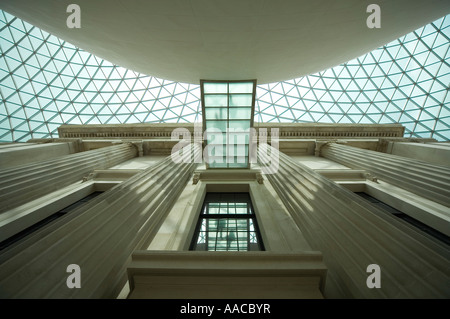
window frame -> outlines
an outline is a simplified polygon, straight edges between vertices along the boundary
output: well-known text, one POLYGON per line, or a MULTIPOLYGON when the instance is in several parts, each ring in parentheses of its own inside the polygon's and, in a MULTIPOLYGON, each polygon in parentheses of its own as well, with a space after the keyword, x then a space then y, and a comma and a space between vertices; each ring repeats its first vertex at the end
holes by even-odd
MULTIPOLYGON (((266 250, 263 242, 254 207, 249 192, 206 192, 197 221, 196 225, 189 247, 189 251, 223 251, 225 250, 208 250, 207 241, 206 244, 206 249, 202 250, 196 249, 201 231, 201 228, 204 220, 213 219, 237 220, 242 219, 247 219, 247 250, 239 250, 239 245, 237 250, 229 250, 228 247, 225 251, 264 251, 266 250), (210 201, 208 199, 209 194, 221 194, 233 195, 240 194, 238 195, 246 194, 247 213, 243 213, 211 214, 207 212, 210 201), (256 243, 259 249, 250 249, 250 236, 251 232, 254 232, 256 237, 256 243), (253 223, 254 230, 250 230, 249 220, 253 223)), ((223 203, 230 203, 230 201, 226 202, 223 203)), ((217 239, 216 241, 216 248, 217 246, 217 239)))
POLYGON ((251 131, 254 125, 254 121, 257 81, 256 79, 242 80, 210 80, 200 79, 200 85, 202 114, 203 132, 207 131, 207 123, 220 122, 226 122, 226 132, 222 132, 222 138, 225 138, 225 143, 208 143, 209 136, 204 140, 204 146, 210 145, 223 150, 220 156, 213 155, 209 156, 210 160, 205 163, 206 167, 209 169, 246 169, 250 168, 250 155, 249 151, 250 147, 251 131), (250 119, 230 119, 230 110, 240 108, 235 106, 230 106, 230 96, 240 96, 244 96, 251 95, 251 105, 243 105, 242 107, 250 109, 250 119), (226 95, 227 105, 206 106, 206 97, 215 95, 226 95), (238 84, 241 83, 252 83, 252 92, 241 93, 231 92, 230 85, 238 84), (205 84, 222 84, 227 86, 226 93, 217 93, 205 92, 205 84), (221 109, 226 110, 226 118, 208 119, 206 115, 207 111, 213 109, 221 109), (227 132, 230 127, 230 122, 241 122, 245 124, 248 122, 249 126, 248 133, 245 129, 239 132, 227 132), (230 137, 235 137, 240 135, 248 137, 249 141, 242 144, 229 144, 230 137), (243 157, 234 152, 235 145, 245 148, 244 162, 240 162, 243 157), (230 150, 233 154, 232 158, 238 162, 227 163, 228 159, 231 158, 230 150), (224 163, 213 162, 217 158, 225 159, 224 163), (214 165, 209 165, 212 160, 214 165))

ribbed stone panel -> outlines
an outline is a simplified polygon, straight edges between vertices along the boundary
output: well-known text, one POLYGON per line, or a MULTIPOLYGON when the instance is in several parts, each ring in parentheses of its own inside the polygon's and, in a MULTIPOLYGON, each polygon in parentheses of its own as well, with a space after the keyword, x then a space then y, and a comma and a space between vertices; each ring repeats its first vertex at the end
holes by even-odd
POLYGON ((176 164, 170 156, 105 192, 83 206, 75 210, 48 227, 33 234, 23 242, 0 255, 0 298, 116 298, 126 281, 126 266, 133 251, 146 248, 166 216, 191 177, 197 164, 191 162, 176 164), (81 288, 68 288, 66 282, 70 274, 65 271, 69 264, 78 264, 81 270, 81 288))
POLYGON ((321 156, 352 168, 364 169, 381 179, 391 184, 407 190, 414 193, 441 204, 450 207, 450 168, 446 166, 442 166, 410 158, 383 153, 335 143, 328 143, 321 148, 321 156))
POLYGON ((54 159, 27 164, 8 169, 0 170, 0 213, 18 206, 81 180, 85 176, 96 169, 105 169, 121 163, 127 160, 137 156, 137 148, 130 143, 126 143, 63 156, 54 159))
MULTIPOLYGON (((328 269, 327 282, 325 289, 325 297, 332 298, 450 298, 449 286, 450 274, 448 263, 450 252, 448 248, 431 240, 392 217, 384 214, 377 208, 370 205, 356 195, 315 172, 311 169, 293 160, 286 155, 270 146, 272 163, 278 154, 279 168, 277 173, 265 175, 278 194, 313 250, 321 251, 328 269), (366 282, 371 272, 367 273, 367 267, 373 263, 381 267, 381 288, 368 288, 366 282)), ((259 164, 269 163, 266 149, 261 144, 258 157, 259 164)))

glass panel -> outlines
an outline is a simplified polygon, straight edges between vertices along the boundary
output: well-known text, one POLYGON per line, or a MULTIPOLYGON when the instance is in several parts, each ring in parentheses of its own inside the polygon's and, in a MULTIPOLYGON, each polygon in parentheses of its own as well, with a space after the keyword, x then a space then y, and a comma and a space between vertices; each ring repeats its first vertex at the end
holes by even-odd
POLYGON ((229 121, 229 128, 241 131, 249 131, 250 125, 249 121, 243 121, 245 120, 240 121, 234 120, 236 121, 229 121))
POLYGON ((249 107, 247 108, 230 108, 229 111, 229 118, 232 119, 251 119, 251 108, 249 107))
POLYGON ((207 204, 207 208, 204 214, 219 214, 220 204, 221 203, 216 203, 212 202, 214 203, 209 203, 207 204))
POLYGON ((208 242, 207 250, 214 251, 247 251, 250 238, 249 224, 247 219, 220 218, 218 219, 208 219, 206 229, 201 231, 199 236, 200 240, 197 240, 197 243, 208 242))
POLYGON ((226 214, 230 213, 229 210, 230 208, 228 203, 224 202, 220 203, 219 215, 220 214, 226 214))
POLYGON ((205 108, 205 116, 206 120, 213 119, 218 119, 216 120, 228 118, 227 117, 228 115, 228 108, 214 108, 208 107, 210 108, 205 108))
POLYGON ((228 93, 228 87, 227 83, 210 83, 212 82, 206 83, 205 81, 204 86, 204 92, 205 94, 212 93, 228 93))
POLYGON ((252 104, 252 94, 235 94, 231 95, 230 93, 229 98, 229 105, 230 107, 235 106, 251 106, 252 104))
POLYGON ((247 203, 236 203, 236 214, 246 214, 250 212, 250 209, 249 211, 247 203))
POLYGON ((228 144, 227 147, 228 155, 242 157, 246 157, 248 153, 248 145, 242 145, 236 144, 238 145, 232 145, 228 144))
POLYGON ((227 168, 228 166, 226 162, 226 161, 225 157, 222 161, 224 162, 222 163, 213 162, 208 164, 210 168, 227 168))
POLYGON ((226 145, 227 143, 227 137, 225 133, 209 132, 208 130, 205 135, 205 140, 206 140, 208 145, 212 144, 211 147, 213 147, 216 145, 226 145))
POLYGON ((225 251, 237 251, 264 250, 259 236, 255 218, 252 214, 250 197, 248 193, 206 193, 204 208, 200 217, 197 234, 194 238, 191 249, 196 250, 225 251))
POLYGON ((227 129, 227 121, 212 121, 210 120, 206 122, 206 129, 208 130, 207 134, 213 134, 222 132, 225 133, 227 129))
POLYGON ((228 137, 227 143, 230 144, 234 145, 239 144, 249 144, 250 133, 248 132, 243 132, 237 129, 231 129, 231 127, 228 131, 227 137, 228 137))
MULTIPOLYGON (((224 158, 226 155, 226 145, 214 144, 209 144, 207 148, 207 150, 206 154, 208 158, 204 159, 206 160, 210 163, 213 158, 224 158)), ((218 163, 220 159, 217 159, 218 163)))
POLYGON ((228 168, 246 168, 248 164, 248 160, 247 162, 246 159, 244 163, 240 163, 236 161, 237 162, 232 163, 228 163, 228 168))
POLYGON ((230 93, 252 93, 253 91, 253 83, 251 82, 238 82, 234 83, 229 83, 229 89, 230 93))
POLYGON ((206 108, 210 106, 217 107, 223 106, 227 106, 227 95, 221 95, 216 94, 212 95, 205 95, 204 100, 205 98, 205 106, 206 108))

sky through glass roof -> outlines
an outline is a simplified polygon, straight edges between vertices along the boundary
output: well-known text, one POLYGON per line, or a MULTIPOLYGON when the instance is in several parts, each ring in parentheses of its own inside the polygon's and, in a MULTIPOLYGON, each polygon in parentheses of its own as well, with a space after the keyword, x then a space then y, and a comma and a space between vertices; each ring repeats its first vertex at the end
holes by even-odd
MULTIPOLYGON (((24 142, 32 138, 58 138, 57 128, 62 124, 91 124, 150 123, 164 122, 168 123, 201 122, 200 86, 164 80, 129 70, 101 59, 0 10, 0 142, 24 142)), ((356 59, 318 73, 290 80, 257 86, 254 122, 382 123, 402 123, 406 128, 405 137, 432 137, 441 141, 450 139, 450 14, 356 59)))

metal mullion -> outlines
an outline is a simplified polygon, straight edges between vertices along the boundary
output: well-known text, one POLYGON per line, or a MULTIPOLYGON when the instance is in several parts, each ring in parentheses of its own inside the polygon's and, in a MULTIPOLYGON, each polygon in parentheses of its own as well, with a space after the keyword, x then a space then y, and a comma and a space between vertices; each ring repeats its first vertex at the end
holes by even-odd
POLYGON ((218 236, 218 232, 217 230, 215 238, 214 251, 217 251, 217 246, 218 236))
MULTIPOLYGON (((311 91, 312 94, 315 98, 315 100, 311 100, 307 99, 310 101, 316 102, 320 107, 323 111, 324 114, 328 114, 328 111, 326 111, 320 102, 320 100, 318 99, 310 80, 309 81, 309 76, 306 76, 307 80, 308 84, 309 82, 309 87, 308 91, 311 91)), ((338 81, 339 86, 342 88, 342 92, 339 97, 340 98, 344 92, 345 91, 342 86, 340 82, 338 81)), ((329 95, 334 99, 334 96, 330 94, 329 95)), ((336 101, 335 100, 335 104, 338 105, 336 101)), ((306 92, 305 95, 309 93, 307 92, 306 92)), ((342 108, 341 111, 343 111, 342 108)), ((278 113, 277 116, 279 116, 278 113)))
MULTIPOLYGON (((17 94, 21 104, 17 110, 12 114, 11 113, 7 108, 6 103, 5 104, 5 108, 8 113, 8 118, 11 130, 10 128, 10 131, 14 142, 15 140, 14 135, 14 131, 16 131, 13 127, 12 122, 11 120, 14 115, 19 109, 23 109, 24 115, 25 113, 25 118, 24 120, 27 124, 30 134, 31 132, 31 128, 29 124, 29 120, 27 115, 21 95, 16 91, 15 93, 17 94)), ((18 87, 17 86, 14 80, 14 77, 11 76, 11 79, 16 87, 18 87)), ((6 60, 5 58, 5 63, 7 64, 8 70, 9 68, 6 60)), ((10 96, 14 94, 14 93, 10 95, 10 96)), ((19 132, 23 132, 25 131, 21 131, 19 132)), ((11 103, 14 104, 16 103, 11 103)))
MULTIPOLYGON (((105 77, 104 84, 102 85, 102 89, 107 83, 112 90, 113 90, 111 95, 107 101, 102 97, 102 98, 105 103, 106 107, 110 110, 111 114, 112 117, 116 117, 116 113, 109 107, 109 101, 116 95, 118 98, 117 93, 117 89, 115 92, 113 88, 109 83, 109 79, 105 74, 104 70, 102 69, 104 68, 102 65, 99 69, 105 77)), ((97 72, 95 73, 98 73, 98 69, 97 72)), ((94 84, 95 86, 95 83, 94 84)))
MULTIPOLYGON (((183 114, 186 103, 187 97, 188 97, 188 93, 186 93, 184 100, 185 101, 182 101, 177 98, 177 100, 181 102, 181 106, 180 117, 182 117, 182 113, 183 114)), ((177 82, 174 89, 174 94, 175 92, 175 88, 176 90, 177 85, 180 85, 184 90, 185 88, 177 82)), ((178 123, 179 121, 181 119, 178 119, 178 123)), ((137 79, 140 80, 140 78, 137 79)), ((175 98, 175 93, 174 96, 175 98)), ((141 102, 142 104, 142 101, 141 102)))
MULTIPOLYGON (((108 83, 109 79, 106 76, 104 71, 103 73, 103 66, 99 65, 96 72, 92 75, 91 80, 91 81, 96 89, 97 89, 98 93, 103 101, 104 102, 104 106, 98 111, 100 112, 95 114, 98 115, 103 109, 108 108, 111 113, 111 117, 114 117, 114 113, 109 106, 109 100, 111 100, 115 93, 113 92, 107 102, 101 93, 100 95, 100 92, 107 83, 108 83), (105 80, 97 80, 99 81, 103 81, 103 84, 99 90, 94 80, 94 77, 100 70, 104 77, 105 75, 105 80)), ((80 73, 82 69, 79 69, 81 70, 77 73, 80 73)), ((88 70, 85 71, 89 74, 88 70)))
MULTIPOLYGON (((14 43, 12 45, 8 50, 3 52, 3 55, 6 56, 15 46, 17 50, 17 47, 22 40, 27 36, 26 32, 23 31, 16 28, 11 25, 17 18, 14 18, 10 23, 5 25, 5 27, 7 27, 12 39, 14 40, 14 43), (23 35, 16 43, 15 38, 11 30, 11 28, 12 28, 20 32, 23 32, 23 35)), ((23 61, 19 61, 17 62, 21 62, 23 61)), ((20 67, 20 66, 21 65, 17 66, 20 67)), ((23 26, 23 21, 22 24, 23 26)))
MULTIPOLYGON (((30 41, 31 44, 34 50, 34 55, 37 55, 38 53, 37 51, 43 46, 44 46, 47 41, 47 40, 50 36, 50 34, 49 34, 46 39, 42 33, 42 31, 38 29, 41 34, 42 38, 38 38, 30 34, 30 37, 33 37, 41 42, 38 47, 35 48, 32 42, 30 41)), ((36 58, 38 62, 39 66, 40 64, 39 59, 36 58)), ((31 31, 36 27, 34 27, 29 31, 31 31)), ((47 49, 48 51, 48 48, 47 49)))
MULTIPOLYGON (((7 100, 1 90, 0 91, 0 96, 1 96, 3 101, 5 101, 4 105, 5 107, 8 123, 9 121, 9 131, 11 134, 12 141, 14 142, 14 132, 11 120, 11 112, 9 111, 7 106, 6 103, 7 100)), ((4 135, 0 136, 3 137, 4 135)), ((7 134, 6 132, 5 135, 7 134)), ((42 113, 42 110, 41 111, 42 113)))
MULTIPOLYGON (((32 138, 33 138, 33 132, 30 125, 30 120, 28 116, 27 111, 25 107, 25 104, 20 93, 21 92, 16 92, 20 101, 22 106, 21 107, 23 110, 25 116, 25 120, 32 138)), ((34 99, 36 99, 36 95, 37 95, 36 91, 33 85, 31 79, 29 82, 34 94, 34 99)), ((11 74, 11 78, 17 89, 17 84, 12 75, 14 74, 15 70, 17 70, 20 66, 13 71, 9 71, 13 74, 11 74)), ((30 77, 27 69, 23 63, 24 70, 30 80, 30 77)), ((23 61, 22 56, 19 50, 16 48, 17 51, 21 60, 23 61)), ((10 68, 8 64, 6 57, 5 60, 5 64, 6 64, 8 69, 10 70, 10 68)), ((20 40, 15 46, 17 47, 20 40)), ((11 121, 10 123, 10 127, 12 128, 11 121)), ((26 82, 22 87, 26 86, 26 82)), ((19 91, 21 91, 21 88, 18 88, 19 91)), ((6 110, 6 106, 5 104, 5 108, 6 110)), ((11 119, 11 115, 10 118, 8 119, 11 119)))
MULTIPOLYGON (((209 234, 209 226, 208 219, 203 218, 202 220, 201 218, 201 222, 202 223, 204 219, 206 225, 205 234, 205 248, 206 252, 208 250, 209 234)), ((205 209, 208 209, 208 203, 205 204, 205 209)), ((199 233, 200 233, 201 229, 201 224, 200 225, 199 233)), ((199 234, 197 235, 199 236, 199 234)), ((198 242, 198 239, 197 240, 198 242)))
MULTIPOLYGON (((5 108, 8 114, 8 119, 10 126, 10 130, 12 137, 13 141, 15 140, 13 126, 11 121, 11 115, 5 104, 5 108)), ((40 112, 41 112, 44 119, 46 118, 44 112, 43 114, 43 109, 39 99, 36 98, 36 92, 33 86, 32 87, 35 93, 35 95, 34 99, 36 99, 37 103, 40 107, 40 112)), ((34 50, 34 54, 32 55, 37 55, 37 50, 43 46, 46 42, 47 41, 42 41, 42 42, 38 48, 34 50)), ((39 59, 36 58, 37 61, 45 80, 45 75, 43 71, 43 68, 40 63, 39 59)), ((50 136, 51 136, 51 132, 49 127, 48 126, 48 121, 44 122, 45 125, 46 126, 50 136)), ((8 69, 9 70, 11 69, 10 68, 6 59, 5 58, 5 63, 8 69)), ((15 85, 15 83, 14 79, 12 76, 11 78, 12 80, 15 85)), ((49 59, 46 65, 50 63, 51 59, 49 59)), ((53 96, 51 90, 49 90, 51 95, 53 96)), ((19 94, 19 98, 22 102, 20 95, 19 94)), ((14 73, 14 70, 9 72, 14 73)), ((26 69, 25 67, 25 69, 28 75, 28 73, 26 69)), ((50 35, 46 38, 48 39, 50 35)), ((18 52, 19 54, 20 56, 20 52, 18 52)), ((29 129, 31 130, 30 126, 29 129)), ((48 85, 48 80, 47 83, 48 85)))
MULTIPOLYGON (((432 136, 437 133, 436 131, 436 127, 437 123, 440 118, 440 114, 442 111, 442 110, 445 106, 444 107, 443 103, 440 103, 439 105, 440 107, 436 117, 435 124, 434 122, 432 134, 430 137, 434 137, 432 136)), ((438 135, 440 135, 439 133, 438 135)))
MULTIPOLYGON (((191 241, 190 249, 193 250, 197 250, 198 242, 198 238, 199 238, 202 226, 203 219, 205 219, 201 216, 205 214, 203 213, 206 208, 208 204, 209 203, 205 203, 202 208, 201 212, 200 213, 199 219, 197 223, 196 229, 194 233, 194 237, 192 243, 191 241)), ((208 245, 207 247, 208 237, 208 233, 206 230, 205 235, 205 245, 207 251, 208 245)))
POLYGON ((250 219, 248 219, 247 222, 247 250, 250 251, 250 219))
POLYGON ((4 18, 5 25, 1 28, 0 27, 0 32, 1 32, 7 28, 9 29, 10 23, 6 23, 6 19, 3 14, 1 17, 0 15, 0 19, 3 18, 4 18))
MULTIPOLYGON (((250 225, 249 221, 250 219, 247 219, 247 250, 250 251, 250 225)), ((247 207, 247 215, 251 216, 250 207, 250 203, 247 202, 246 209, 247 207)), ((252 219, 254 218, 250 218, 252 219)))
POLYGON ((228 157, 229 159, 229 152, 228 148, 229 142, 229 112, 230 108, 229 104, 230 94, 229 81, 227 84, 227 118, 226 137, 226 155, 225 159, 226 163, 226 167, 229 168, 228 157))
MULTIPOLYGON (((236 238, 237 245, 237 251, 240 251, 239 243, 239 239, 238 224, 237 219, 235 219, 235 229, 234 229, 236 236, 235 234, 236 238)), ((230 244, 231 246, 231 243, 230 244)))
MULTIPOLYGON (((164 119, 165 118, 167 113, 169 112, 170 106, 169 106, 173 100, 174 99, 174 95, 173 92, 169 92, 164 86, 162 86, 160 92, 163 88, 170 94, 170 98, 166 108, 165 109, 164 114, 163 112, 162 119, 164 119)), ((132 91, 130 91, 130 95, 132 94, 136 97, 132 91)), ((128 95, 127 99, 129 97, 128 95)), ((176 88, 176 85, 175 86, 176 88)), ((133 114, 134 116, 134 113, 133 114)))
POLYGON ((205 219, 212 218, 210 219, 219 218, 239 218, 243 219, 248 218, 252 218, 253 214, 204 214, 206 215, 201 215, 201 218, 207 218, 205 219))

